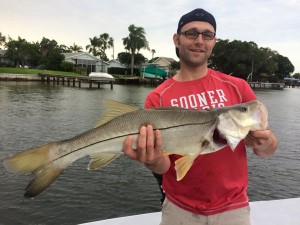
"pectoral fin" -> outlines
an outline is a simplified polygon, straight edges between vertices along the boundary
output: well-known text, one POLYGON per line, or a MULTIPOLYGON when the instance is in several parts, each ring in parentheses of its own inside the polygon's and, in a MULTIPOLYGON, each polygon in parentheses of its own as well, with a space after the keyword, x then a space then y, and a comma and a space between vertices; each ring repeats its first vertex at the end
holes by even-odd
POLYGON ((177 181, 179 181, 184 178, 184 177, 191 167, 195 159, 198 155, 199 154, 194 153, 193 154, 189 154, 182 157, 175 161, 175 168, 177 176, 177 181))
POLYGON ((194 161, 210 144, 210 142, 206 139, 205 139, 201 141, 201 144, 198 150, 184 156, 175 161, 175 168, 177 177, 177 181, 181 181, 190 169, 194 161))
MULTIPOLYGON (((171 152, 163 151, 163 154, 168 156, 174 154, 173 152, 171 152)), ((179 155, 183 155, 184 154, 176 153, 175 154, 179 155)))
POLYGON ((114 160, 119 156, 119 154, 105 153, 99 153, 101 154, 96 154, 91 156, 91 159, 88 166, 88 170, 95 170, 99 169, 104 166, 108 164, 114 160))

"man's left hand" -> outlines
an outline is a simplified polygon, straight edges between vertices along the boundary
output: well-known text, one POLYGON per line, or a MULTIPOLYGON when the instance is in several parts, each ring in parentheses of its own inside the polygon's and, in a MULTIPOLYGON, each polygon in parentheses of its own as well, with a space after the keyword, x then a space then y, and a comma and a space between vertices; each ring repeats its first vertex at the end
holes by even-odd
POLYGON ((246 136, 245 141, 246 146, 253 148, 254 153, 259 156, 265 158, 273 155, 278 145, 278 141, 276 136, 275 135, 270 129, 268 129, 264 130, 250 131, 248 135, 246 136))

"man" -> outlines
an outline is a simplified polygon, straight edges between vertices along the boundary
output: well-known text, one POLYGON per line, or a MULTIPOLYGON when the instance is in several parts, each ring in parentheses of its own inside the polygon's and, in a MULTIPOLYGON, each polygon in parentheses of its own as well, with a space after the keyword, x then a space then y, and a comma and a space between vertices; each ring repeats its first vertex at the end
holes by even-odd
MULTIPOLYGON (((250 225, 250 216, 248 199, 246 191, 248 183, 247 170, 247 161, 245 144, 253 149, 255 154, 262 157, 267 157, 273 154, 278 144, 277 138, 270 129, 251 132, 237 147, 234 152, 227 146, 216 152, 198 156, 190 170, 181 181, 176 181, 176 175, 173 163, 182 156, 176 155, 164 156, 161 148, 163 139, 159 130, 154 130, 150 124, 149 126, 141 128, 136 149, 132 149, 133 137, 129 135, 124 143, 124 153, 130 158, 141 162, 152 171, 163 176, 163 182, 162 187, 166 196, 163 206, 161 225, 191 225, 195 224, 250 225)), ((145 108, 169 106, 203 109, 222 107, 246 102, 256 99, 254 92, 244 80, 223 74, 208 68, 208 60, 216 43, 216 22, 213 16, 203 9, 196 9, 180 17, 177 32, 173 37, 177 55, 180 59, 181 68, 175 76, 167 80, 148 95, 145 102, 145 108)))

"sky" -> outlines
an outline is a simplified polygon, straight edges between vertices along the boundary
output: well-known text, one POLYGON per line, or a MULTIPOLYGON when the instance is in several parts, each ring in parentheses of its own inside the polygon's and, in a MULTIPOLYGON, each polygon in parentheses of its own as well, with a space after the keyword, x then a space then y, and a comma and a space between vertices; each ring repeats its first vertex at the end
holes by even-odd
MULTIPOLYGON (((48 1, 34 0, 0 0, 0 32, 5 36, 16 40, 19 36, 30 42, 40 42, 43 37, 56 40, 60 44, 70 46, 74 43, 84 49, 90 43, 89 39, 107 32, 114 40, 115 46, 114 54, 116 59, 118 53, 125 51, 122 39, 129 35, 128 27, 132 24, 144 28, 150 48, 155 50, 154 57, 169 57, 178 60, 176 56, 172 37, 176 30, 180 17, 186 13, 196 8, 202 8, 214 15, 217 23, 217 38, 230 40, 253 41, 260 47, 269 48, 288 58, 295 67, 295 73, 300 73, 300 0, 294 0, 178 0, 106 0, 52 0, 48 1)), ((149 59, 153 58, 152 53, 146 49, 139 52, 149 59)), ((113 52, 111 48, 105 52, 110 60, 112 58, 113 52)))

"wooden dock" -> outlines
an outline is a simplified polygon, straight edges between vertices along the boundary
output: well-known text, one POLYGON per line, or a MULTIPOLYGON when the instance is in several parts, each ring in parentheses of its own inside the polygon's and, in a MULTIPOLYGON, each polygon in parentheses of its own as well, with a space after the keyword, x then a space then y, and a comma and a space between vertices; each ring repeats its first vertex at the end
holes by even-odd
POLYGON ((285 85, 284 83, 277 83, 261 82, 249 82, 249 86, 250 84, 251 88, 256 89, 282 89, 286 86, 285 85))
POLYGON ((89 88, 92 88, 94 83, 95 84, 96 84, 99 90, 101 84, 110 84, 110 88, 113 89, 113 84, 115 80, 113 79, 97 77, 79 76, 67 76, 63 75, 45 74, 39 74, 39 75, 41 78, 42 83, 46 83, 50 84, 51 83, 59 85, 59 84, 71 86, 75 87, 76 85, 80 88, 82 87, 82 83, 87 83, 89 84, 89 88))
POLYGON ((149 78, 142 78, 139 76, 135 76, 133 77, 129 76, 125 76, 123 77, 119 77, 115 80, 120 84, 135 84, 139 85, 146 84, 150 84, 152 86, 157 86, 163 82, 164 81, 163 79, 149 78))

